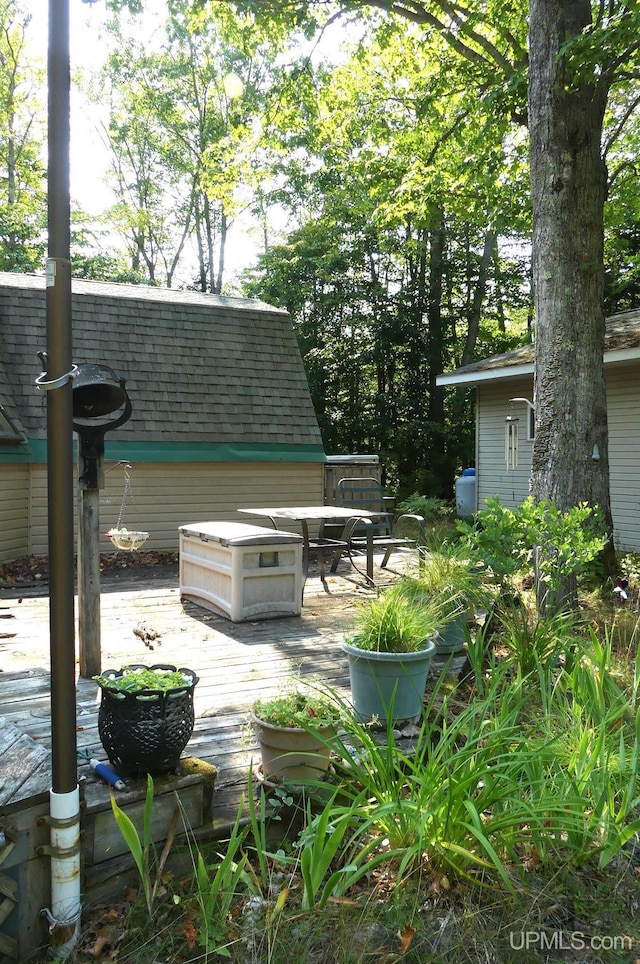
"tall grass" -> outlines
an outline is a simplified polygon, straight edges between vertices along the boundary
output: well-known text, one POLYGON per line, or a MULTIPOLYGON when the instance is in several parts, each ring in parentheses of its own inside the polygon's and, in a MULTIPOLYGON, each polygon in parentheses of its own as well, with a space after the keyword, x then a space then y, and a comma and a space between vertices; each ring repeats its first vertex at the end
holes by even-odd
MULTIPOLYGON (((362 724, 347 701, 319 686, 333 704, 340 723, 338 737, 332 737, 333 765, 329 780, 281 790, 277 802, 296 807, 303 823, 293 840, 270 843, 270 813, 276 814, 264 786, 257 790, 250 775, 248 795, 227 843, 212 854, 194 852, 194 892, 199 915, 199 941, 206 955, 213 954, 271 960, 279 935, 290 921, 328 912, 335 902, 363 900, 366 908, 379 879, 392 880, 395 901, 441 880, 476 883, 517 899, 531 867, 548 868, 552 878, 563 868, 578 868, 587 862, 603 871, 629 840, 640 834, 640 658, 635 654, 625 677, 614 668, 614 630, 599 633, 568 617, 557 616, 529 623, 520 612, 504 616, 498 653, 480 632, 467 642, 476 684, 453 691, 443 675, 429 686, 420 724, 402 734, 389 722, 383 730, 362 724)), ((143 845, 123 823, 143 880, 149 880, 143 845)))
POLYGON ((546 782, 547 768, 552 765, 554 740, 529 742, 522 728, 522 700, 513 684, 507 698, 496 699, 505 686, 507 670, 504 666, 495 675, 483 699, 453 711, 445 697, 438 709, 434 697, 409 748, 403 748, 389 725, 381 743, 374 733, 360 727, 348 725, 340 747, 344 795, 349 798, 350 786, 363 787, 367 800, 358 809, 360 837, 373 835, 386 842, 392 853, 401 855, 396 868, 398 884, 408 874, 425 870, 501 881, 508 889, 522 864, 522 854, 544 838, 547 851, 567 833, 572 821, 581 817, 582 800, 577 792, 560 794, 546 782))

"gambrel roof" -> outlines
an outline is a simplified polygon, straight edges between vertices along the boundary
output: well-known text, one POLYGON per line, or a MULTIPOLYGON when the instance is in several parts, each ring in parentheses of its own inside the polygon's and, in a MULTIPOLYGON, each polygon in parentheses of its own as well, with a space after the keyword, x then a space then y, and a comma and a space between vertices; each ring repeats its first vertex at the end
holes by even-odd
MULTIPOLYGON (((188 443, 192 445, 302 447, 324 452, 299 349, 288 313, 260 301, 151 287, 73 280, 72 285, 73 362, 109 365, 125 380, 133 408, 130 420, 116 431, 124 442, 188 443)), ((0 404, 29 439, 46 439, 46 393, 37 389, 34 383, 42 368, 36 352, 46 349, 46 293, 44 277, 0 272, 0 404)))
MULTIPOLYGON (((492 356, 459 368, 438 377, 437 384, 447 386, 466 385, 534 373, 535 346, 532 342, 511 351, 492 356)), ((607 364, 640 358, 640 309, 614 315, 607 319, 606 324, 604 362, 607 364)))

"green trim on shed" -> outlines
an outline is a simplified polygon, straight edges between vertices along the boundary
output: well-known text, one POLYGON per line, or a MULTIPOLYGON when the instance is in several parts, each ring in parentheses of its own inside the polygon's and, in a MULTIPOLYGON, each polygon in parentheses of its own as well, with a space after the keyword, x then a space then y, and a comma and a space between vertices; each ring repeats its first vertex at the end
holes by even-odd
MULTIPOLYGON (((169 442, 114 441, 110 442, 107 437, 105 441, 105 459, 155 463, 224 462, 299 462, 326 463, 326 456, 322 446, 312 444, 306 445, 225 443, 221 444, 169 442)), ((30 462, 44 464, 47 460, 47 440, 29 439, 27 446, 0 446, 0 462, 30 462)))
POLYGON ((0 444, 0 463, 4 462, 15 463, 27 463, 35 461, 33 454, 34 450, 29 442, 23 443, 4 443, 0 444))

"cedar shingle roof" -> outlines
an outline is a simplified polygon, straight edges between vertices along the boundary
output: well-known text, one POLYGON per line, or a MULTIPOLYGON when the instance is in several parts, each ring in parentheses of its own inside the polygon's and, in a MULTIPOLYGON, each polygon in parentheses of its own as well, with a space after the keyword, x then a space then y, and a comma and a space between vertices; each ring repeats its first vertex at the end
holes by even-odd
MULTIPOLYGON (((133 408, 131 419, 117 430, 122 441, 143 441, 263 444, 323 445, 301 358, 288 313, 259 301, 158 288, 75 280, 72 284, 73 361, 108 365, 124 378, 133 408)), ((46 349, 46 297, 44 277, 0 272, 0 401, 31 438, 46 438, 46 394, 34 385, 41 368, 36 352, 46 349)))
MULTIPOLYGON (((534 365, 535 348, 532 342, 511 351, 492 356, 448 372, 446 376, 450 384, 455 384, 455 380, 459 375, 461 380, 470 381, 473 374, 500 372, 519 366, 534 365)), ((605 354, 640 348, 640 309, 614 315, 606 320, 605 354)))

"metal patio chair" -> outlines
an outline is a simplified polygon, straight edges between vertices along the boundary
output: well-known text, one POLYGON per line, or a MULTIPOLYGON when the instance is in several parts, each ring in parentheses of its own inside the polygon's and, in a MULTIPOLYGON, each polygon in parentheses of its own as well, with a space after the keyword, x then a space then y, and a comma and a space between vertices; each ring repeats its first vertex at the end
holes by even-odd
MULTIPOLYGON (((393 551, 402 548, 415 548, 422 539, 424 534, 425 522, 422 516, 414 514, 404 514, 394 521, 394 513, 389 512, 384 502, 383 490, 377 479, 368 477, 346 478, 339 480, 337 490, 340 505, 352 509, 364 510, 370 513, 372 522, 367 525, 359 523, 355 520, 349 520, 351 524, 345 527, 341 538, 348 543, 348 555, 366 549, 367 539, 366 529, 369 528, 369 538, 373 539, 374 548, 384 548, 385 551, 381 567, 385 568, 393 551), (408 528, 410 523, 413 532, 411 536, 401 534, 401 530, 408 528)), ((336 551, 330 570, 335 573, 342 551, 336 551)))

